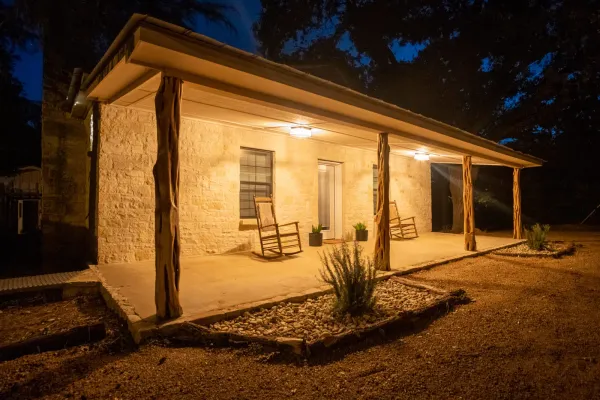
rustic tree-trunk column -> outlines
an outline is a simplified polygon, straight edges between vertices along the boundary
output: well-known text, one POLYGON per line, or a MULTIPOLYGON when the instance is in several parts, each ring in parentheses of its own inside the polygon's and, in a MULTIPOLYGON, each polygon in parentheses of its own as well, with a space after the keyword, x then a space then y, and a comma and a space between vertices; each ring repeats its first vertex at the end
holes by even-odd
POLYGON ((513 173, 513 239, 522 239, 522 229, 521 206, 521 201, 520 178, 520 168, 514 168, 513 173))
POLYGON ((374 259, 376 267, 380 270, 387 271, 391 270, 390 261, 390 230, 389 215, 390 211, 389 206, 389 160, 390 148, 388 142, 388 133, 379 133, 378 138, 378 171, 377 194, 376 228, 375 237, 374 259))
POLYGON ((179 301, 180 255, 179 212, 178 208, 179 200, 179 166, 178 151, 182 81, 178 78, 163 75, 160 86, 156 94, 155 102, 157 125, 157 158, 153 170, 155 185, 155 266, 156 270, 155 293, 156 314, 159 319, 166 319, 179 317, 183 312, 179 301))
POLYGON ((464 228, 465 250, 472 251, 476 251, 475 225, 474 214, 473 196, 472 175, 472 165, 471 156, 463 156, 463 195, 464 217, 464 228))

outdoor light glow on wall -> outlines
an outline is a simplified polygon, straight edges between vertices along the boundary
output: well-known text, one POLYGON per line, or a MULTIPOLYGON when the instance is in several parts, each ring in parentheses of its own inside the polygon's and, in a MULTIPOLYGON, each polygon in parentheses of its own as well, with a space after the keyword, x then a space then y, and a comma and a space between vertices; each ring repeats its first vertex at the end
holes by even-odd
POLYGON ((297 126, 295 127, 291 127, 290 130, 290 135, 297 138, 307 138, 311 137, 312 133, 312 129, 307 127, 301 126, 297 126))
POLYGON ((416 152, 414 156, 414 159, 420 161, 428 161, 430 158, 429 154, 420 152, 416 152))

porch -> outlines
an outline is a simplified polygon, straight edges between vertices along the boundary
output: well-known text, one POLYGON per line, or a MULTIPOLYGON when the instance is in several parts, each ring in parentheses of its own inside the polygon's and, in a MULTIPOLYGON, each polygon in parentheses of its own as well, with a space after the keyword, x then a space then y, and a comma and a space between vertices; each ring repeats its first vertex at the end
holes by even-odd
MULTIPOLYGON (((305 251, 297 256, 284 258, 273 261, 266 261, 247 253, 241 253, 211 256, 193 257, 182 257, 181 262, 180 300, 184 313, 184 317, 198 317, 226 310, 246 307, 250 304, 275 298, 290 297, 309 290, 314 290, 323 286, 319 279, 319 270, 322 266, 318 255, 334 245, 325 245, 321 247, 305 247, 305 251)), ((498 248, 521 242, 507 234, 482 234, 477 237, 478 252, 464 251, 464 236, 460 234, 438 233, 424 233, 418 239, 399 241, 391 240, 391 272, 408 272, 430 265, 453 260, 467 256, 476 256, 498 248)), ((143 319, 154 317, 156 310, 154 299, 155 271, 154 260, 140 262, 100 265, 98 268, 108 284, 119 291, 135 308, 136 313, 143 319)), ((362 242, 366 255, 370 255, 374 246, 374 241, 362 242)))
MULTIPOLYGON (((251 196, 272 196, 280 221, 299 221, 299 231, 302 236, 321 221, 317 198, 333 198, 330 214, 335 238, 340 238, 357 221, 374 221, 371 236, 379 241, 365 244, 365 255, 373 255, 380 269, 401 272, 415 266, 468 255, 494 248, 494 238, 481 237, 476 243, 471 165, 505 166, 514 169, 513 238, 521 238, 520 169, 542 165, 541 161, 483 138, 279 64, 234 49, 187 30, 144 16, 134 16, 90 75, 73 86, 80 88, 79 97, 71 96, 72 115, 90 119, 90 143, 95 197, 90 200, 90 225, 96 236, 97 260, 110 285, 120 288, 144 318, 154 314, 156 297, 157 314, 162 319, 198 314, 318 287, 318 251, 309 248, 298 257, 268 264, 245 255, 200 256, 250 248, 252 233, 244 220, 251 216, 251 196), (431 226, 430 193, 430 163, 463 164, 464 235, 423 235, 431 226), (390 242, 390 200, 400 201, 399 216, 415 216, 421 238, 410 242, 390 242), (339 169, 327 188, 319 188, 319 167, 339 169), (259 151, 266 162, 246 161, 245 151, 259 151), (156 261, 111 265, 105 263, 150 259, 156 261)), ((501 239, 498 245, 515 243, 512 239, 501 239)))

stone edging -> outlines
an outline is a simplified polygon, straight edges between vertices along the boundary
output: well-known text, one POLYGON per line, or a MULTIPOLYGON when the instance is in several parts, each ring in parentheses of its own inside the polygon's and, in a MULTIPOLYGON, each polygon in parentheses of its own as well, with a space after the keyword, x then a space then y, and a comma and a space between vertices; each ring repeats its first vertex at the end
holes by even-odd
POLYGON ((336 335, 332 335, 312 342, 308 342, 302 338, 286 337, 271 337, 216 331, 190 321, 177 324, 166 324, 157 330, 158 335, 183 344, 222 346, 255 343, 270 348, 304 357, 316 356, 339 347, 349 345, 363 340, 368 337, 387 334, 385 332, 404 333, 409 332, 419 324, 446 313, 458 304, 463 304, 470 301, 463 290, 449 292, 394 276, 394 279, 405 285, 422 289, 443 295, 442 298, 415 310, 401 311, 396 315, 368 326, 364 328, 336 335))
POLYGON ((306 355, 308 356, 321 354, 327 351, 340 347, 356 343, 370 337, 380 335, 384 336, 390 332, 400 334, 409 332, 419 325, 419 324, 446 314, 457 305, 470 302, 464 291, 460 290, 447 295, 440 299, 427 305, 414 310, 401 312, 397 315, 359 330, 354 331, 328 337, 306 344, 306 355))
POLYGON ((308 289, 302 292, 290 294, 286 296, 279 296, 272 298, 244 304, 229 308, 197 314, 185 316, 157 325, 151 322, 140 320, 136 320, 132 324, 128 319, 128 324, 134 340, 138 345, 155 336, 169 336, 169 332, 187 324, 202 327, 227 319, 232 319, 242 315, 247 312, 252 312, 257 311, 262 308, 269 308, 282 302, 286 302, 299 303, 309 299, 331 293, 332 289, 327 289, 328 286, 320 286, 322 287, 308 289))
POLYGON ((494 255, 510 257, 525 258, 560 258, 565 255, 569 255, 573 253, 576 247, 574 243, 571 243, 564 248, 560 250, 550 254, 542 254, 520 253, 501 253, 493 252, 494 255))

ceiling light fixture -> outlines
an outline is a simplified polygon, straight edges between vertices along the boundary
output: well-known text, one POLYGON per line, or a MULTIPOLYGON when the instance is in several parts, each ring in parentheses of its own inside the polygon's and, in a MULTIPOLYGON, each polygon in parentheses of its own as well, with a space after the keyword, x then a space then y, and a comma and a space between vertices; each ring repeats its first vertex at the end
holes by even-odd
POLYGON ((312 129, 308 127, 301 126, 297 126, 295 127, 291 127, 290 130, 290 135, 297 138, 307 138, 311 137, 312 133, 312 129))
POLYGON ((428 161, 430 158, 429 154, 420 152, 416 152, 414 155, 414 159, 420 161, 428 161))

